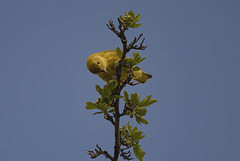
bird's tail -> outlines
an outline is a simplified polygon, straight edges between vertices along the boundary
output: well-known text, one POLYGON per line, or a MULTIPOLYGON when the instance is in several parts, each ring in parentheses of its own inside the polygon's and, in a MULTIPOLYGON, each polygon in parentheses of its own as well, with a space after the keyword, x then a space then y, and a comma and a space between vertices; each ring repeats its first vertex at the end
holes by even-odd
POLYGON ((139 78, 133 80, 135 80, 140 83, 145 83, 148 79, 152 78, 152 75, 144 72, 142 72, 142 76, 139 78))

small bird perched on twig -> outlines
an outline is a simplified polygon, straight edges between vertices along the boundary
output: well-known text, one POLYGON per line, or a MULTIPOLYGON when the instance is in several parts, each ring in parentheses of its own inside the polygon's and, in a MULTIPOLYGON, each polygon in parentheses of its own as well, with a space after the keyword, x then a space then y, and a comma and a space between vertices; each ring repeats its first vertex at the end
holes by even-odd
MULTIPOLYGON (((116 79, 114 66, 114 62, 119 61, 120 59, 117 55, 116 51, 114 50, 108 50, 97 53, 95 53, 89 56, 87 60, 87 67, 91 73, 96 74, 102 79, 107 82, 111 80, 116 79)), ((141 70, 133 71, 133 80, 134 80, 140 83, 145 83, 148 79, 152 78, 152 75, 144 72, 140 69, 141 70)), ((122 82, 126 80, 130 72, 127 72, 126 69, 122 68, 121 79, 120 78, 121 82, 122 82)))

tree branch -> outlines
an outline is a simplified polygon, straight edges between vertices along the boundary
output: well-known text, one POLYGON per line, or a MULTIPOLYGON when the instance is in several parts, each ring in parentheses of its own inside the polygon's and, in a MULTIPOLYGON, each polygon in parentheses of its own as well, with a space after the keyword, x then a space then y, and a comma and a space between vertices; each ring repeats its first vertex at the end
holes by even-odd
POLYGON ((94 153, 94 151, 86 150, 86 151, 91 157, 93 159, 99 156, 100 155, 104 155, 104 156, 112 161, 114 161, 112 156, 106 151, 102 151, 102 150, 98 145, 97 143, 96 147, 97 145, 97 150, 96 148, 94 153))
MULTIPOLYGON (((131 49, 141 50, 145 50, 147 46, 143 46, 144 38, 138 47, 136 44, 139 41, 143 34, 140 34, 138 38, 135 37, 133 41, 128 45, 127 44, 127 40, 125 35, 125 31, 127 30, 121 22, 119 18, 118 19, 118 27, 119 31, 117 31, 115 25, 114 25, 112 20, 111 19, 107 25, 107 26, 110 30, 114 32, 121 40, 123 46, 122 49, 122 56, 120 60, 119 59, 119 64, 116 68, 116 75, 117 81, 120 87, 118 92, 117 95, 120 95, 121 91, 125 86, 127 84, 134 85, 136 84, 131 83, 132 77, 133 79, 133 73, 132 75, 130 70, 130 74, 124 82, 121 82, 121 74, 122 68, 124 64, 126 55, 131 49)), ((126 105, 122 114, 120 114, 119 109, 119 98, 118 98, 114 100, 115 115, 114 113, 114 117, 115 121, 113 124, 112 118, 107 116, 107 118, 106 119, 111 121, 114 126, 115 138, 114 152, 113 161, 118 161, 119 154, 125 159, 129 160, 133 159, 129 153, 124 151, 120 149, 121 144, 120 137, 120 129, 119 125, 121 116, 126 115, 127 112, 126 105)))
POLYGON ((131 158, 131 154, 130 150, 127 149, 131 148, 131 146, 127 144, 126 145, 123 141, 123 138, 121 138, 121 140, 120 140, 122 145, 126 147, 125 148, 121 148, 120 150, 121 152, 120 156, 124 159, 127 160, 131 160, 134 158, 131 158), (129 150, 127 152, 123 152, 126 150, 129 150))
POLYGON ((109 121, 114 125, 115 125, 115 123, 113 119, 113 116, 110 116, 108 113, 106 118, 105 116, 105 119, 109 121))
POLYGON ((127 149, 129 148, 126 148, 122 149, 121 150, 121 154, 120 155, 123 159, 128 160, 132 160, 133 158, 132 159, 130 150, 126 152, 123 151, 126 149, 127 149))
POLYGON ((123 111, 120 115, 120 117, 121 117, 127 114, 127 111, 131 109, 126 105, 128 104, 125 103, 123 111))
POLYGON ((143 46, 143 44, 145 39, 144 37, 140 44, 140 46, 135 45, 143 35, 144 34, 140 34, 138 38, 134 37, 134 40, 129 44, 127 48, 129 52, 131 49, 140 50, 144 50, 148 47, 147 46, 143 46))

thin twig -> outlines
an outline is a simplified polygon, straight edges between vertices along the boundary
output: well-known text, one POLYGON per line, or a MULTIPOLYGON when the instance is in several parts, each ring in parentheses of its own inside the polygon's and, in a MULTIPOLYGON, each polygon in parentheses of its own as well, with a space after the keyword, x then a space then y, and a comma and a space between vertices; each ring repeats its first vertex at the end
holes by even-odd
POLYGON ((110 116, 108 113, 107 116, 105 119, 110 121, 114 126, 115 124, 115 123, 113 119, 113 116, 110 116))
POLYGON ((127 111, 130 110, 126 103, 125 103, 123 111, 120 115, 120 117, 121 117, 127 114, 127 111))
POLYGON ((98 145, 97 143, 96 147, 97 145, 97 150, 96 148, 94 153, 94 151, 86 150, 86 151, 91 157, 93 159, 99 156, 100 155, 104 155, 104 156, 112 161, 114 161, 112 156, 106 151, 103 151, 98 145))
POLYGON ((130 149, 132 147, 130 145, 126 144, 123 142, 123 138, 121 138, 121 143, 124 147, 125 145, 125 148, 121 148, 120 150, 121 152, 120 156, 124 159, 127 160, 131 160, 134 158, 131 158, 131 154, 130 150, 127 149, 130 149), (126 152, 124 151, 127 150, 129 151, 126 152))
POLYGON ((141 41, 140 46, 135 45, 140 39, 143 35, 144 34, 140 34, 138 38, 134 37, 134 40, 129 44, 127 48, 128 50, 128 51, 132 49, 139 50, 144 50, 148 47, 147 46, 143 46, 143 45, 145 38, 143 38, 142 43, 141 41))

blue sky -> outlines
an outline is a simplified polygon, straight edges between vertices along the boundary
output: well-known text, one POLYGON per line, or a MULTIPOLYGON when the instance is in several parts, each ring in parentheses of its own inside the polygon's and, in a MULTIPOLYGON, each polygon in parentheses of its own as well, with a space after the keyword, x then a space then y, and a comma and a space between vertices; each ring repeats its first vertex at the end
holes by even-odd
MULTIPOLYGON (((114 49, 121 44, 118 38, 105 26, 111 18, 116 24, 118 15, 130 10, 141 14, 142 27, 127 32, 127 36, 130 41, 136 35, 143 33, 146 39, 145 43, 149 47, 140 54, 148 58, 140 65, 145 71, 152 74, 153 78, 144 85, 125 88, 130 92, 139 92, 142 98, 151 94, 160 101, 148 108, 147 118, 149 122, 148 126, 138 126, 148 136, 141 141, 142 148, 147 152, 144 160, 179 161, 240 161, 240 155, 240 116, 240 78, 239 74, 240 64, 240 24, 239 20, 240 12, 240 2, 236 0, 180 1, 175 0, 169 1, 110 1, 106 0, 98 1, 58 1, 54 0, 30 1, 11 1, 1 0, 0 5, 0 83, 0 161, 81 161, 91 160, 84 150, 95 148, 95 144, 99 144, 103 149, 113 152, 113 126, 100 115, 92 116, 93 111, 87 111, 84 107, 86 101, 94 101, 99 97, 95 89, 95 84, 104 85, 102 80, 88 71, 86 67, 86 59, 90 54, 109 49, 114 49)), ((101 161, 106 159, 102 156, 95 160, 101 161)), ((129 118, 123 118, 122 124, 127 122, 129 118)), ((134 120, 129 120, 135 125, 134 120)))

